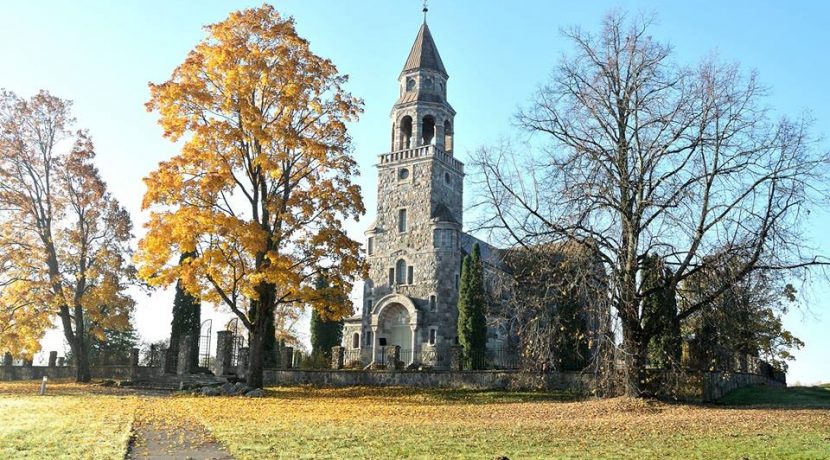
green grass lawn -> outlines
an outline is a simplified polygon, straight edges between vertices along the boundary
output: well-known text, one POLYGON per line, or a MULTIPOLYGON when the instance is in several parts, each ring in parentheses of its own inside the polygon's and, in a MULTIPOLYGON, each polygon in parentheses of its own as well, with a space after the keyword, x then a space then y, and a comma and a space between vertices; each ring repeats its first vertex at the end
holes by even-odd
POLYGON ((136 404, 136 397, 124 394, 108 394, 99 387, 61 383, 50 383, 46 396, 37 396, 39 382, 16 382, 0 384, 0 459, 118 459, 124 457, 136 404))
POLYGON ((806 387, 796 386, 798 387, 776 388, 763 386, 749 387, 736 390, 728 394, 718 402, 721 404, 739 406, 763 406, 817 408, 830 409, 830 383, 820 386, 806 387))
POLYGON ((830 458, 830 411, 826 407, 829 388, 745 389, 732 395, 721 405, 690 405, 626 399, 579 400, 568 394, 519 393, 381 388, 317 389, 303 387, 271 388, 264 399, 180 396, 137 396, 125 390, 105 390, 98 386, 52 385, 48 396, 35 396, 37 383, 0 385, 0 458, 123 458, 131 422, 141 412, 144 422, 174 427, 183 423, 201 423, 239 459, 278 458, 491 458, 502 455, 512 459, 553 458, 830 458))

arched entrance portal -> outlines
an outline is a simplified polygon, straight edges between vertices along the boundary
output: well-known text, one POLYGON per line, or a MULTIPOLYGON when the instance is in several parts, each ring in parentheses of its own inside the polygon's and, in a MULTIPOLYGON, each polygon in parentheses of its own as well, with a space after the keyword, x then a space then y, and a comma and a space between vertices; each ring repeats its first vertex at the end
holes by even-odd
POLYGON ((379 324, 380 328, 379 337, 386 339, 386 346, 400 346, 402 350, 407 350, 411 349, 412 343, 412 331, 410 317, 407 309, 399 303, 393 303, 384 308, 379 317, 379 324))

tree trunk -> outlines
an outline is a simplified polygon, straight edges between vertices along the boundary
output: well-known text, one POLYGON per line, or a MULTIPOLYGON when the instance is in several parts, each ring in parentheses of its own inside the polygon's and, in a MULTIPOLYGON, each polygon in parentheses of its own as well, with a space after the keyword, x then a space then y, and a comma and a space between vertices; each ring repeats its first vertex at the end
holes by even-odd
POLYGON ((250 331, 249 350, 249 359, 247 371, 247 384, 253 388, 263 388, 264 350, 264 332, 260 327, 256 327, 250 331))
POLYGON ((267 346, 269 334, 273 334, 273 314, 276 287, 272 284, 261 284, 258 288, 259 298, 251 303, 251 310, 249 314, 253 323, 249 331, 250 337, 249 342, 249 359, 247 381, 248 385, 255 388, 263 388, 263 372, 266 361, 267 346))
POLYGON ((72 320, 69 308, 65 306, 62 306, 59 314, 64 332, 64 336, 71 349, 74 358, 76 370, 76 382, 83 383, 88 383, 91 379, 91 373, 89 363, 88 351, 84 342, 84 328, 83 309, 79 306, 75 307, 75 329, 73 332, 72 320))
POLYGON ((638 324, 624 326, 624 337, 623 348, 626 358, 626 370, 625 395, 631 397, 643 397, 649 395, 649 390, 647 384, 646 367, 647 357, 647 347, 648 341, 638 324))

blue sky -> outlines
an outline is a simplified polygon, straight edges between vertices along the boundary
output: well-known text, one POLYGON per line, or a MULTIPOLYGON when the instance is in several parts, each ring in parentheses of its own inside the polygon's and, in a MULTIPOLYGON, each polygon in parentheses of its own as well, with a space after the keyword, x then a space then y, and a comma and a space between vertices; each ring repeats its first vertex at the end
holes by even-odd
MULTIPOLYGON (((828 59, 830 2, 701 1, 689 2, 628 1, 612 2, 457 0, 431 0, 428 22, 450 77, 447 94, 456 111, 456 155, 465 161, 469 151, 512 133, 511 118, 517 107, 528 101, 535 87, 547 77, 560 55, 570 49, 559 33, 560 28, 575 26, 597 31, 604 13, 613 8, 656 13, 658 19, 651 32, 656 39, 673 45, 677 60, 690 64, 713 53, 759 71, 761 81, 771 89, 770 106, 781 113, 796 115, 808 109, 816 119, 816 132, 826 136, 830 119, 830 97, 827 92, 828 59)), ((176 153, 176 147, 162 138, 155 116, 143 108, 148 96, 147 83, 164 81, 203 35, 202 25, 222 20, 232 10, 260 4, 256 2, 202 1, 99 1, 0 1, 0 86, 27 97, 43 87, 59 97, 73 100, 79 127, 89 128, 96 143, 100 168, 114 193, 132 213, 138 235, 145 216, 139 210, 144 187, 140 180, 161 161, 176 153)), ((422 19, 420 0, 371 0, 361 1, 287 0, 273 3, 281 12, 295 17, 299 33, 310 41, 314 52, 330 59, 351 78, 348 89, 365 100, 365 115, 351 129, 363 175, 359 178, 369 212, 363 221, 350 226, 356 239, 375 214, 375 157, 388 146, 389 111, 397 96, 397 78, 422 19)), ((785 324, 807 343, 790 369, 789 382, 830 381, 830 303, 826 281, 818 278, 807 295, 809 309, 788 314, 785 324)), ((136 319, 142 336, 157 340, 168 334, 172 293, 158 292, 149 297, 140 295, 136 319)), ((830 254, 830 238, 824 230, 830 223, 826 213, 815 211, 809 225, 815 244, 823 254, 830 254)), ((62 349, 58 335, 51 334, 46 349, 62 349)))

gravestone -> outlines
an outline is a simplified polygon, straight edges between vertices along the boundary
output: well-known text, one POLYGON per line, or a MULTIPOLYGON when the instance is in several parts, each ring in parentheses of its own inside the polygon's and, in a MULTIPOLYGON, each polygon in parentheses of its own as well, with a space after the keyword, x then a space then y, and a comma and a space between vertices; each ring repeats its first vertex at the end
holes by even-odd
POLYGON ((280 348, 280 364, 283 369, 291 369, 293 366, 293 347, 284 346, 280 348))
POLYGON ((228 330, 217 332, 217 343, 216 356, 214 366, 214 373, 217 375, 227 375, 233 373, 234 371, 232 364, 233 346, 233 332, 228 330))
POLYGON ((332 349, 332 355, 331 368, 339 370, 339 369, 343 369, 344 366, 345 350, 342 346, 333 346, 332 349))
POLYGON ((177 375, 183 375, 192 374, 195 370, 193 367, 193 357, 194 349, 193 345, 194 337, 190 334, 181 335, 178 348, 177 365, 177 375))
POLYGON ((57 358, 57 351, 50 351, 49 354, 48 363, 48 367, 54 367, 56 366, 57 358))
POLYGON ((400 361, 400 351, 401 347, 397 345, 387 348, 387 354, 386 358, 387 358, 386 366, 387 370, 396 370, 398 366, 398 362, 400 361))
POLYGON ((249 355, 249 347, 240 347, 237 352, 237 365, 236 367, 237 371, 236 373, 238 377, 246 376, 247 372, 249 355))
POLYGON ((13 358, 10 352, 5 352, 3 356, 3 358, 2 365, 7 366, 12 366, 13 364, 13 358))

